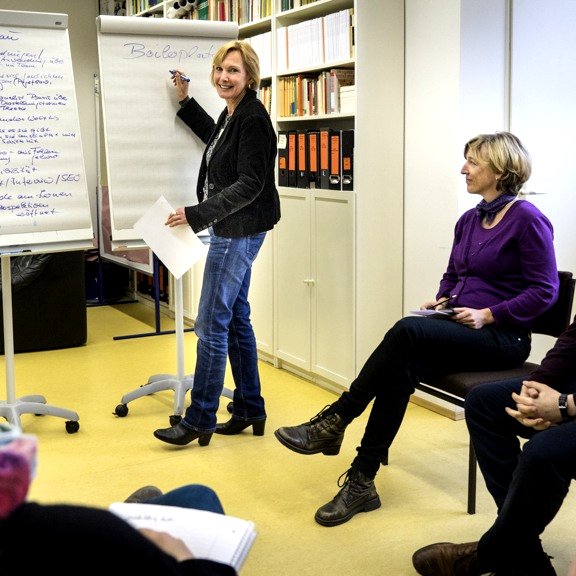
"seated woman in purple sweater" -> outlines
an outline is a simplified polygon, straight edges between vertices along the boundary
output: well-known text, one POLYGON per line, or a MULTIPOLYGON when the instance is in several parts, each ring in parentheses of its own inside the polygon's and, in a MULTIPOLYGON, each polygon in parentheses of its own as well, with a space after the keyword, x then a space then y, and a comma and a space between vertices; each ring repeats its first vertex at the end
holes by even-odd
POLYGON ((519 139, 508 132, 476 136, 466 144, 464 150, 465 164, 460 172, 465 176, 468 192, 483 197, 476 208, 465 212, 457 222, 451 255, 434 301, 424 303, 420 308, 452 308, 455 314, 448 319, 406 317, 395 323, 369 358, 348 391, 305 424, 277 429, 275 435, 284 446, 300 454, 338 455, 346 427, 374 401, 362 440, 349 470, 342 475, 341 489, 334 499, 318 509, 314 518, 320 525, 331 526, 342 524, 359 512, 377 509, 381 504, 373 482, 380 465, 387 462, 388 451, 402 422, 410 396, 414 392, 416 383, 447 373, 463 371, 502 370, 520 365, 530 354, 532 321, 557 300, 559 283, 553 241, 553 228, 548 219, 531 203, 516 198, 531 172, 531 159, 519 139))

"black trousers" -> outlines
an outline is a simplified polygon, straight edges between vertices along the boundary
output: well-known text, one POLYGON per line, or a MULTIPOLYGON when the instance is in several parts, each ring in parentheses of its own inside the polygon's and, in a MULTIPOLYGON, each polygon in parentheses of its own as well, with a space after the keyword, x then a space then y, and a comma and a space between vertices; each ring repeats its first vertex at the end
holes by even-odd
POLYGON ((529 333, 523 330, 505 330, 491 324, 479 329, 472 329, 447 319, 437 319, 417 317, 405 317, 397 322, 386 334, 382 341, 369 358, 348 391, 344 392, 335 404, 335 409, 343 418, 351 420, 362 414, 372 400, 374 401, 364 435, 353 465, 371 478, 375 476, 381 463, 386 459, 389 449, 401 425, 410 396, 414 392, 416 383, 438 375, 468 370, 499 370, 518 366, 529 356, 531 343, 529 333))
MULTIPOLYGON (((543 558, 540 536, 559 510, 568 492, 571 480, 576 478, 576 422, 564 423, 539 432, 524 426, 506 413, 504 406, 516 407, 510 395, 521 390, 522 379, 516 379, 480 386, 474 389, 467 395, 465 413, 467 423, 480 468, 487 486, 497 505, 498 515, 493 525, 480 539, 478 550, 479 567, 485 572, 498 569, 528 567, 534 574, 543 558), (522 443, 521 438, 529 440, 522 443)), ((566 392, 576 392, 575 382, 566 392)))

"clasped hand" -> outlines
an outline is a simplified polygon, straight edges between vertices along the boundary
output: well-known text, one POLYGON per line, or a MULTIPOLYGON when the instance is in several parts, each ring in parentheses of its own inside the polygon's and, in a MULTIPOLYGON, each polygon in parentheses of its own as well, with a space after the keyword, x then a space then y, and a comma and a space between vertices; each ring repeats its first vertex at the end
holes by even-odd
POLYGON ((516 405, 516 409, 505 407, 506 412, 525 426, 533 428, 537 430, 543 430, 561 421, 562 419, 558 406, 558 400, 560 393, 556 390, 544 384, 533 381, 524 381, 519 395, 513 392, 512 397, 516 405))

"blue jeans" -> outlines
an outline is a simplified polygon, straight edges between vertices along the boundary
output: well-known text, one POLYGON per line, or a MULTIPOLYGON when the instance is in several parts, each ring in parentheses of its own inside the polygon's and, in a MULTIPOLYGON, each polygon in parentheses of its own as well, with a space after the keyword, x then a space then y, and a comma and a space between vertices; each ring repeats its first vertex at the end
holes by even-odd
POLYGON ((216 493, 210 488, 206 486, 198 484, 191 484, 175 489, 160 496, 148 500, 147 503, 160 505, 173 506, 203 510, 217 513, 224 514, 224 510, 220 501, 216 493))
MULTIPOLYGON (((488 489, 495 501, 498 509, 498 515, 493 525, 480 539, 478 549, 478 562, 482 573, 503 569, 531 569, 526 571, 537 575, 539 565, 542 561, 543 553, 539 537, 558 512, 568 492, 571 480, 576 478, 576 422, 564 423, 539 432, 524 426, 505 412, 504 406, 515 407, 511 394, 520 391, 522 379, 514 379, 480 386, 470 391, 466 398, 465 416, 480 468, 488 489), (522 446, 518 437, 529 439, 522 446)), ((568 393, 576 392, 576 383, 572 383, 564 391, 568 393)))
POLYGON ((258 420, 266 418, 265 405, 261 392, 256 342, 250 318, 250 305, 248 299, 252 265, 264 241, 266 232, 238 238, 225 238, 211 234, 210 244, 205 266, 198 313, 195 324, 195 332, 198 338, 196 364, 190 404, 181 423, 192 430, 209 433, 216 429, 216 414, 223 389, 226 366, 229 359, 235 386, 233 398, 233 418, 241 420, 258 420))
POLYGON ((388 455, 388 451, 401 425, 410 396, 415 390, 416 383, 451 372, 497 370, 519 366, 528 357, 530 350, 530 338, 527 332, 522 330, 515 331, 501 329, 492 324, 479 329, 473 329, 449 320, 414 317, 405 317, 397 322, 386 334, 382 341, 369 358, 348 391, 343 393, 334 406, 336 412, 345 419, 350 421, 358 416, 374 401, 363 438, 352 466, 373 478, 388 455))

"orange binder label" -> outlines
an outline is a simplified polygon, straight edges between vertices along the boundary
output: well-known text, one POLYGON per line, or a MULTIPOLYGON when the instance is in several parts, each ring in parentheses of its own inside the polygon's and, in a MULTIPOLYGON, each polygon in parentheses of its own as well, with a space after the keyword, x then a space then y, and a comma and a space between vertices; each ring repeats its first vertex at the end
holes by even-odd
POLYGON ((317 163, 317 134, 310 134, 309 137, 310 154, 309 161, 310 167, 309 165, 310 172, 317 172, 318 168, 317 163))
POLYGON ((320 166, 321 170, 329 171, 329 160, 328 153, 329 147, 328 132, 322 131, 320 134, 320 166))
POLYGON ((343 170, 350 171, 351 169, 351 158, 349 157, 344 157, 342 160, 343 166, 343 170))
POLYGON ((279 160, 279 168, 283 170, 284 170, 287 168, 287 164, 286 159, 285 157, 280 157, 279 160))
POLYGON ((302 133, 298 135, 298 165, 300 171, 306 170, 306 133, 302 133))
POLYGON ((288 150, 289 152, 289 163, 288 161, 290 171, 296 171, 296 134, 289 134, 288 150))
POLYGON ((331 155, 330 170, 330 174, 335 175, 339 175, 340 173, 339 163, 340 159, 339 140, 340 140, 339 135, 333 135, 331 138, 331 155))

